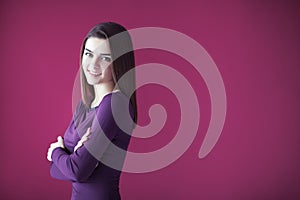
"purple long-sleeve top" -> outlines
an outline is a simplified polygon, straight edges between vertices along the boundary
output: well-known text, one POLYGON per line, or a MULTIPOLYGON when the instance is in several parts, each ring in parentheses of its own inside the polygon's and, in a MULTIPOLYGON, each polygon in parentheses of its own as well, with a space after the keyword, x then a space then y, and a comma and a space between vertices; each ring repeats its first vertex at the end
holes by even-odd
POLYGON ((120 199, 119 188, 119 182, 121 171, 130 139, 130 135, 133 127, 133 108, 128 99, 122 92, 114 92, 104 96, 99 106, 91 109, 86 107, 82 102, 79 102, 71 122, 64 135, 64 141, 65 149, 59 148, 54 149, 52 155, 52 161, 50 165, 50 173, 53 178, 63 180, 72 181, 72 200, 116 200, 120 199), (86 132, 89 127, 91 128, 91 133, 88 140, 74 152, 74 148, 80 139, 86 132))

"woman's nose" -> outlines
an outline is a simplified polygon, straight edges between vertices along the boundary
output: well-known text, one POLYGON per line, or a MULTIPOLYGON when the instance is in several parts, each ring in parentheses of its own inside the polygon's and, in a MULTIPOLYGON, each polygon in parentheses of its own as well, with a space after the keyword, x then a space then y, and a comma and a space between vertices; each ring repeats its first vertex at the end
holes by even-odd
POLYGON ((101 68, 100 65, 99 61, 98 63, 96 59, 94 59, 94 60, 90 62, 89 67, 89 68, 93 69, 97 69, 101 68))

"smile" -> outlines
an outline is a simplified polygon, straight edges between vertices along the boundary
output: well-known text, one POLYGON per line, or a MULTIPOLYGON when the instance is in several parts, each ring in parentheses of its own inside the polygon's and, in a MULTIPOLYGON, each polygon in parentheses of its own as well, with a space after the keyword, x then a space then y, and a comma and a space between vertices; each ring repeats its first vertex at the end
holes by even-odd
POLYGON ((98 76, 102 74, 101 72, 97 72, 99 73, 91 71, 88 70, 89 73, 94 76, 98 76))

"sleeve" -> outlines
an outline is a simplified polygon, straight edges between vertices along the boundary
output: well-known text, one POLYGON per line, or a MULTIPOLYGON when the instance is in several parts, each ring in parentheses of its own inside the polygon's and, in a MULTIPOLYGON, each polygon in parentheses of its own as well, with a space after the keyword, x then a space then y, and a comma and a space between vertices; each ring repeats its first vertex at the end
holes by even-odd
POLYGON ((111 107, 111 96, 107 96, 107 97, 103 99, 97 110, 95 110, 96 114, 96 117, 94 117, 91 127, 91 134, 88 141, 84 143, 84 145, 71 154, 69 154, 61 148, 57 148, 53 151, 52 156, 53 163, 52 167, 56 167, 59 169, 52 169, 56 171, 59 178, 63 178, 65 180, 70 180, 78 182, 84 181, 88 179, 98 164, 98 158, 102 156, 113 139, 116 135, 118 128, 114 120, 111 107), (61 174, 58 174, 60 170, 61 174))
POLYGON ((81 148, 69 155, 63 149, 59 148, 57 148, 53 151, 52 156, 53 163, 52 166, 52 174, 57 178, 61 180, 69 180, 78 182, 85 181, 91 175, 98 163, 97 159, 96 159, 88 152, 84 146, 81 147, 81 148))
MULTIPOLYGON (((71 181, 71 179, 65 176, 55 164, 52 160, 50 163, 50 176, 53 178, 61 180, 71 181)), ((70 131, 72 130, 72 126, 74 123, 74 119, 73 119, 70 124, 67 130, 65 131, 70 131)), ((64 150, 67 154, 71 154, 69 150, 68 149, 64 149, 64 150)))
POLYGON ((72 180, 66 177, 57 167, 53 162, 50 162, 50 173, 51 177, 52 177, 59 180, 72 181, 72 180))
MULTIPOLYGON (((52 161, 50 164, 50 173, 51 177, 55 178, 55 179, 71 181, 77 181, 78 177, 75 176, 75 174, 66 173, 66 170, 61 163, 60 166, 56 166, 60 163, 56 162, 53 162, 55 161, 53 160, 52 161)), ((65 147, 65 149, 60 148, 54 149, 52 155, 52 159, 53 159, 53 155, 56 150, 59 149, 61 150, 60 154, 63 155, 67 156, 71 156, 72 154, 73 149, 67 149, 67 147, 65 147)), ((74 128, 74 120, 72 120, 67 131, 76 131, 74 128)), ((76 133, 71 133, 74 134, 78 134, 76 133)), ((66 141, 64 141, 65 143, 66 146, 66 141)), ((70 144, 69 145, 70 147, 70 144)))
POLYGON ((101 162, 110 167, 120 171, 122 169, 128 146, 133 128, 133 110, 130 106, 129 100, 124 94, 120 93, 114 93, 102 103, 97 112, 97 117, 93 122, 91 128, 91 134, 88 141, 84 144, 86 148, 97 160, 101 162))

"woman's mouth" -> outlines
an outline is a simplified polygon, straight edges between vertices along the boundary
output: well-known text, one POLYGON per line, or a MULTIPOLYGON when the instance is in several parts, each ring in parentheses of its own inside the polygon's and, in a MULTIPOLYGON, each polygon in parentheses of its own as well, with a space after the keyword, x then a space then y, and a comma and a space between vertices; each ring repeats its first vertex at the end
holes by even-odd
POLYGON ((93 76, 99 76, 103 73, 99 72, 87 71, 93 76))

